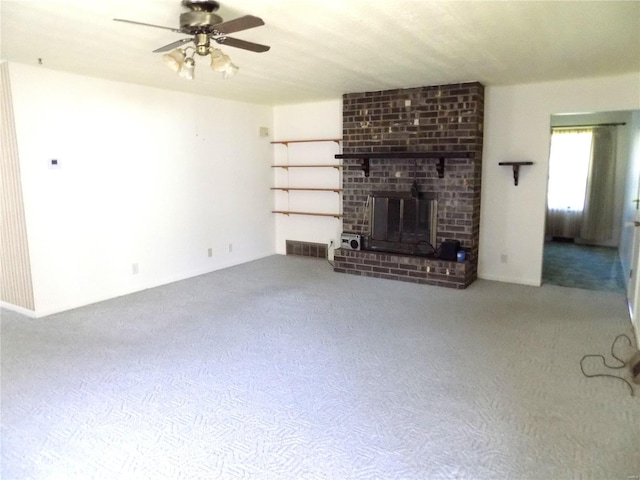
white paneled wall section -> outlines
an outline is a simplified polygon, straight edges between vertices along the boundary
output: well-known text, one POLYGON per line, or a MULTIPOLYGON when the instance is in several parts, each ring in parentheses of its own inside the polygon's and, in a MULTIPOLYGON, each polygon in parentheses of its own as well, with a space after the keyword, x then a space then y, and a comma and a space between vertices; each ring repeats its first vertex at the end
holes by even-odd
POLYGON ((0 183, 1 190, 0 203, 1 207, 0 220, 0 300, 3 306, 27 313, 34 312, 34 299, 24 206, 20 170, 18 146, 14 120, 10 75, 7 63, 0 63, 0 106, 2 114, 0 129, 1 134, 0 183))

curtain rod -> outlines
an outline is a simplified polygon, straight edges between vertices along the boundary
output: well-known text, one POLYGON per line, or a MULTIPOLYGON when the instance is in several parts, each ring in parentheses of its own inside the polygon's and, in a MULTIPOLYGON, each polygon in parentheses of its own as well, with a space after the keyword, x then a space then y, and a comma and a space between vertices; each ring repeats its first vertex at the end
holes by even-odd
POLYGON ((623 126, 627 123, 623 122, 621 123, 611 123, 593 124, 579 125, 557 126, 553 126, 550 128, 555 129, 561 129, 584 128, 595 127, 618 126, 623 126))

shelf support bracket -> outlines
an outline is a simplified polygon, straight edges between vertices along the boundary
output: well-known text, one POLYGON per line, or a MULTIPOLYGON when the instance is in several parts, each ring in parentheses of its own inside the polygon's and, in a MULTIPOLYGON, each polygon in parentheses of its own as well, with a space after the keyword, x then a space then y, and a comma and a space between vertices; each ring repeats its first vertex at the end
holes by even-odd
POLYGON ((513 175, 514 183, 515 186, 518 186, 519 180, 519 174, 520 166, 525 165, 533 165, 533 162, 499 162, 499 165, 504 166, 512 166, 513 175))
POLYGON ((438 174, 438 178, 442 179, 443 177, 444 179, 445 165, 445 159, 444 157, 440 157, 438 162, 435 167, 438 174))
POLYGON ((518 185, 519 177, 519 171, 520 165, 515 164, 512 166, 513 172, 514 185, 516 186, 518 185))
POLYGON ((370 173, 370 159, 368 158, 363 158, 361 161, 361 168, 364 173, 364 177, 369 177, 370 173))

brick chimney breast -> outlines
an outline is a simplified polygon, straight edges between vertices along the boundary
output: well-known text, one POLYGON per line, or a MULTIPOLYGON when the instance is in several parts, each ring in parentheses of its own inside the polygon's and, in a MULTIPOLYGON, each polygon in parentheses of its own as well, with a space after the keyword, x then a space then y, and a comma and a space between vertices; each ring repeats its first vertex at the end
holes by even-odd
MULTIPOLYGON (((372 266, 354 261, 357 257, 366 255, 370 265, 377 256, 388 258, 386 263, 411 266, 399 280, 415 281, 459 288, 464 288, 476 278, 479 236, 481 171, 483 138, 484 86, 477 82, 347 94, 343 95, 343 154, 419 152, 447 152, 444 169, 444 177, 440 179, 436 167, 439 159, 427 158, 370 158, 369 177, 364 177, 360 159, 344 159, 343 180, 343 231, 367 235, 369 224, 367 200, 373 191, 409 192, 415 179, 421 192, 435 195, 438 201, 437 242, 436 248, 446 239, 457 239, 468 254, 463 265, 445 265, 451 263, 421 258, 405 260, 373 252, 343 252, 350 257, 347 263, 369 267, 348 272, 387 278, 388 272, 372 271, 372 266), (451 153, 465 153, 464 158, 451 157, 451 153), (422 277, 417 276, 416 271, 425 273, 422 277)), ((341 252, 336 256, 336 271, 346 271, 340 263, 341 252)))

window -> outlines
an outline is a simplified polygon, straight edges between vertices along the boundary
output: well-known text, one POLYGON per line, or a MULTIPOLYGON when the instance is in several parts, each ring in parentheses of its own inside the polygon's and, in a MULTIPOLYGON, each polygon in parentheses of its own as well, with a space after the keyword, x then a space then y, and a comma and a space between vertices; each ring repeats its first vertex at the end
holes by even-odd
POLYGON ((550 164, 549 169, 548 195, 547 200, 549 209, 558 210, 570 210, 578 212, 582 211, 584 207, 591 152, 592 137, 593 133, 591 129, 554 129, 551 139, 550 164))

